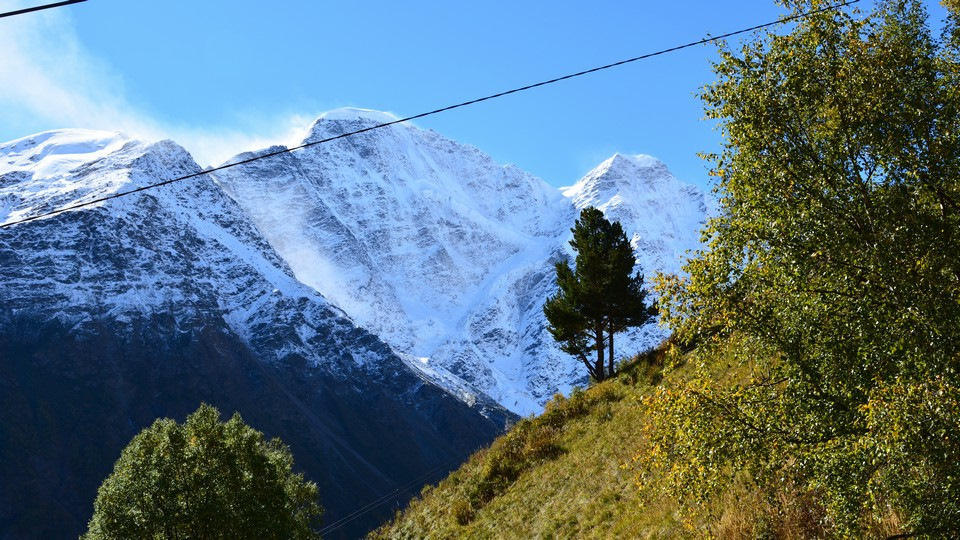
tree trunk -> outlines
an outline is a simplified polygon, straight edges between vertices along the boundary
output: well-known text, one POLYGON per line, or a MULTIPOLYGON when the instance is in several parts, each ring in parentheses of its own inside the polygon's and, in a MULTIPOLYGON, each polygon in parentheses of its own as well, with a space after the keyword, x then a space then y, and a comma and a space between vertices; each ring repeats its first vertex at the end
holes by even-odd
POLYGON ((596 377, 598 383, 605 379, 604 372, 604 352, 605 348, 604 345, 603 326, 601 325, 595 328, 595 334, 597 355, 596 368, 596 377))
POLYGON ((589 374, 595 381, 597 378, 597 374, 595 370, 596 366, 591 360, 581 353, 580 355, 580 359, 587 369, 589 374))
POLYGON ((615 373, 615 367, 614 362, 615 358, 614 353, 614 337, 613 324, 611 321, 610 326, 608 332, 609 346, 608 365, 609 367, 607 377, 613 377, 615 373))

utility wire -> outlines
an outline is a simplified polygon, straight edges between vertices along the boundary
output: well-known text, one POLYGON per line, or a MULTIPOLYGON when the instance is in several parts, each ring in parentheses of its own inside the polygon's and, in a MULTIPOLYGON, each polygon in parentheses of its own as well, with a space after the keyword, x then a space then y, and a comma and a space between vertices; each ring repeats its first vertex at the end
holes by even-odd
POLYGON ((67 0, 60 2, 44 5, 8 12, 0 13, 0 18, 15 16, 37 11, 59 7, 65 6, 87 1, 85 0, 67 0))
POLYGON ((431 476, 445 468, 454 466, 456 460, 450 460, 423 474, 391 492, 356 510, 334 522, 320 529, 319 534, 324 535, 340 528, 355 520, 403 492, 420 484, 426 482, 431 476))
POLYGON ((821 13, 842 8, 859 2, 861 0, 850 0, 846 2, 825 7, 809 12, 790 16, 766 23, 673 47, 552 79, 486 96, 388 122, 371 126, 339 135, 264 154, 213 168, 124 191, 0 225, 0 229, 58 214, 193 178, 260 160, 353 136, 367 132, 418 119, 509 95, 571 79, 684 49, 713 42, 776 25, 806 18, 821 13))

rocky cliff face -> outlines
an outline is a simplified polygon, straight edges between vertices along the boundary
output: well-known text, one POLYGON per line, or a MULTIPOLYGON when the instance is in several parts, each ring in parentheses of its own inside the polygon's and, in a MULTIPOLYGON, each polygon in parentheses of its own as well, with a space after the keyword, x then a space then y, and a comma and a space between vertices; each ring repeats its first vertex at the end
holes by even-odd
MULTIPOLYGON (((587 382, 581 364, 558 349, 547 331, 541 306, 554 289, 553 261, 571 255, 567 243, 579 208, 593 204, 621 223, 631 236, 644 272, 677 271, 683 253, 697 245, 697 231, 706 211, 704 193, 675 179, 662 163, 646 156, 615 156, 562 193, 515 167, 499 165, 480 151, 410 125, 396 125, 217 172, 214 178, 245 211, 300 280, 316 290, 396 350, 411 356, 422 370, 441 384, 450 379, 476 389, 521 415, 538 412, 549 396, 587 382)), ((395 120, 391 116, 372 111, 349 109, 331 112, 317 120, 306 142, 319 140, 395 120)), ((633 355, 665 338, 663 331, 651 326, 619 338, 618 355, 633 355)), ((278 149, 274 148, 233 158, 238 161, 278 149)))
MULTIPOLYGON (((249 424, 290 444, 298 467, 319 484, 329 523, 430 471, 451 469, 500 430, 510 415, 485 398, 460 387, 458 399, 432 383, 376 336, 361 328, 315 290, 300 283, 239 207, 206 177, 0 230, 0 529, 0 537, 46 537, 78 534, 91 514, 96 489, 129 439, 160 415, 182 419, 204 400, 219 407, 226 416, 238 410, 249 424)), ((170 141, 148 145, 113 134, 77 130, 46 133, 0 145, 0 223, 200 170, 185 151, 170 141)), ((393 511, 388 503, 337 531, 355 536, 393 511)), ((392 502, 398 504, 413 494, 401 491, 392 502)))

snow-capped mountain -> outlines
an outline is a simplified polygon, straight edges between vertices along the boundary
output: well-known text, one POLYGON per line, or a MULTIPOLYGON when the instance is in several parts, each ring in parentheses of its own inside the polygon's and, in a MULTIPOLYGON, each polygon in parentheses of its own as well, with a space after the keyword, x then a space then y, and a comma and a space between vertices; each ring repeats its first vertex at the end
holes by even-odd
MULTIPOLYGON (((451 467, 496 434, 509 415, 486 398, 454 384, 459 400, 428 381, 411 358, 401 357, 376 336, 358 326, 314 289, 302 284, 240 208, 206 175, 183 182, 0 230, 0 454, 0 535, 40 537, 76 535, 89 517, 97 487, 129 439, 158 416, 184 417, 204 400, 220 407, 225 416, 238 409, 249 423, 292 446, 298 465, 319 485, 328 520, 342 516, 438 466, 451 467)), ((70 130, 44 133, 0 145, 0 224, 201 170, 186 151, 171 141, 148 144, 111 133, 70 130)), ((350 532, 357 535, 393 509, 384 508, 351 524, 350 532)))
MULTIPOLYGON (((579 208, 592 204, 621 222, 632 238, 645 274, 678 270, 683 252, 697 245, 698 230, 706 209, 703 192, 677 181, 663 164, 648 156, 614 156, 563 193, 515 167, 499 165, 481 151, 409 125, 395 125, 275 157, 244 164, 215 173, 216 182, 241 206, 300 280, 317 290, 360 325, 381 337, 395 350, 418 360, 412 363, 440 381, 452 376, 496 399, 502 405, 522 415, 539 411, 551 395, 587 380, 580 362, 559 351, 548 332, 542 310, 544 299, 555 291, 553 261, 571 254, 567 243, 579 208)), ((393 116, 373 111, 346 109, 328 113, 314 123, 306 143, 396 120, 393 116)), ((650 326, 619 339, 618 355, 631 355, 663 339, 662 331, 650 326)), ((277 147, 235 157, 233 163, 275 151, 277 147)))
MULTIPOLYGON (((594 205, 625 226, 645 275, 678 271, 685 251, 696 247, 708 202, 701 191, 674 178, 662 163, 648 156, 613 156, 571 187, 558 190, 516 167, 499 165, 477 149, 409 125, 395 125, 0 230, 0 479, 0 536, 61 536, 76 533, 88 517, 96 488, 129 438, 159 415, 182 418, 206 400, 226 414, 238 409, 250 424, 289 443, 300 466, 331 498, 323 501, 331 521, 441 463, 451 466, 495 434, 510 415, 487 397, 521 415, 539 411, 550 396, 587 381, 582 365, 559 350, 547 331, 541 305, 555 291, 553 262, 572 255, 568 243, 579 209, 594 205)), ((201 170, 185 150, 169 140, 148 144, 113 133, 66 129, 0 144, 0 225, 201 170)), ((308 143, 394 120, 383 113, 348 108, 323 115, 311 129, 308 143)), ((649 326, 618 339, 618 356, 631 355, 661 340, 665 331, 649 326)), ((351 524, 346 533, 356 535, 385 515, 373 513, 351 524)), ((234 157, 234 162, 277 149, 234 157)))
POLYGON ((631 156, 616 154, 588 173, 573 186, 562 189, 563 194, 579 209, 590 206, 600 209, 609 220, 620 222, 628 233, 639 264, 649 278, 654 271, 668 274, 679 273, 687 252, 699 245, 700 229, 708 213, 708 200, 698 187, 677 180, 662 162, 648 155, 631 156))

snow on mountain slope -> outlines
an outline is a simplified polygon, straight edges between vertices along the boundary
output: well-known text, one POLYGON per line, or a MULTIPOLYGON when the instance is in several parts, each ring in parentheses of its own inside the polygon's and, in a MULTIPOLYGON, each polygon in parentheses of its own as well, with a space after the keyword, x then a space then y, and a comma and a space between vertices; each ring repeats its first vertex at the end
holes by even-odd
MULTIPOLYGON (((88 517, 97 486, 124 445, 140 429, 159 416, 182 416, 204 401, 220 404, 225 415, 236 409, 260 422, 257 427, 297 448, 297 461, 320 486, 328 519, 338 519, 385 493, 397 494, 392 503, 351 523, 350 535, 358 537, 406 500, 409 479, 460 461, 495 436, 510 414, 462 384, 448 395, 376 336, 361 328, 317 292, 299 281, 236 203, 206 175, 182 182, 0 229, 0 427, 0 479, 0 536, 76 536, 88 517), (33 512, 61 516, 40 533, 33 512)), ((201 170, 186 151, 171 141, 148 144, 111 133, 68 130, 44 133, 0 145, 0 224, 201 170)))
POLYGON ((573 186, 562 189, 564 196, 569 198, 578 209, 590 206, 600 209, 608 219, 620 222, 630 237, 638 262, 649 277, 653 272, 678 273, 687 251, 698 246, 700 230, 708 211, 708 202, 703 192, 695 186, 683 183, 674 177, 663 163, 648 155, 629 156, 616 154, 588 173, 573 186))
MULTIPOLYGON (((477 149, 408 125, 395 125, 215 173, 218 183, 241 205, 302 282, 308 284, 399 351, 421 360, 434 373, 448 372, 483 391, 517 414, 538 412, 548 397, 586 380, 579 362, 560 352, 547 331, 542 311, 543 300, 555 290, 552 262, 570 253, 566 244, 579 207, 591 203, 625 224, 648 275, 657 270, 675 270, 678 254, 696 244, 696 232, 703 217, 703 194, 674 180, 664 166, 644 166, 639 158, 615 157, 564 194, 515 167, 499 165, 477 149)), ((395 117, 374 111, 342 109, 319 118, 305 142, 315 141, 393 121, 395 117)), ((663 336, 650 328, 619 340, 619 355, 633 354, 663 336)), ((250 158, 256 153, 237 156, 234 161, 250 158)))
MULTIPOLYGON (((14 313, 33 313, 80 330, 102 318, 126 324, 160 312, 173 318, 188 331, 190 321, 222 321, 266 361, 298 357, 314 367, 345 378, 359 371, 374 379, 405 369, 408 363, 311 288, 300 282, 235 202, 206 175, 183 182, 100 203, 0 230, 0 298, 4 309, 14 313)), ((0 224, 200 171, 185 149, 169 140, 148 144, 116 134, 81 130, 65 130, 44 133, 0 145, 0 224)), ((496 409, 485 396, 469 395, 458 387, 456 395, 482 409, 496 409)), ((412 373, 423 379, 421 370, 412 373)))
MULTIPOLYGON (((268 341, 259 351, 276 358, 295 354, 329 370, 363 368, 375 373, 386 368, 382 363, 406 364, 378 344, 375 353, 363 347, 347 347, 347 334, 363 334, 362 343, 372 339, 315 290, 296 280, 289 268, 240 209, 207 175, 7 228, 0 237, 0 276, 4 277, 0 295, 7 309, 39 312, 66 324, 81 327, 97 317, 109 317, 122 322, 161 311, 186 321, 204 317, 220 318, 255 348, 268 341), (332 339, 350 352, 317 349, 314 344, 332 339)), ((188 152, 170 140, 148 144, 113 133, 61 129, 0 145, 0 201, 4 202, 0 224, 200 171, 188 152)))
MULTIPOLYGON (((100 306, 105 314, 141 313, 160 308, 181 311, 195 305, 223 311, 239 331, 253 326, 258 313, 249 306, 280 301, 280 297, 315 296, 323 308, 329 310, 321 298, 292 279, 281 260, 233 204, 208 178, 157 189, 144 196, 123 198, 7 229, 4 240, 21 244, 4 268, 7 279, 3 291, 7 305, 48 305, 55 297, 62 308, 57 316, 69 318, 71 313, 86 313, 90 306, 100 306), (76 212, 98 217, 113 228, 69 216, 76 212), (17 276, 25 268, 33 269, 25 276, 17 276), (283 293, 273 302, 270 292, 283 293)), ((0 146, 0 198, 4 210, 0 217, 4 223, 26 216, 46 212, 200 170, 186 151, 170 141, 147 144, 114 134, 75 130, 43 133, 0 146)))
POLYGON ((0 174, 6 179, 0 186, 0 219, 4 223, 24 218, 64 206, 69 202, 95 198, 114 192, 129 180, 122 175, 105 175, 89 183, 79 182, 72 178, 70 172, 86 164, 105 157, 118 150, 129 141, 121 134, 83 130, 61 130, 42 133, 0 145, 0 174))

